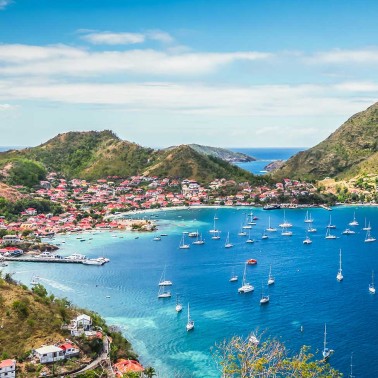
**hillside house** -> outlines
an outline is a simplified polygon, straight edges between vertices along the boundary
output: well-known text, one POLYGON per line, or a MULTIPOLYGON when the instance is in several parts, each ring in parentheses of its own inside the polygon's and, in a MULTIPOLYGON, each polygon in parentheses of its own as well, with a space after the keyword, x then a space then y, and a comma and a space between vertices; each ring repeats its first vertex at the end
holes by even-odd
POLYGON ((20 237, 17 235, 7 235, 3 236, 3 243, 6 244, 16 244, 20 243, 20 237))
POLYGON ((65 359, 64 351, 62 348, 54 346, 55 345, 47 345, 49 346, 44 346, 35 350, 35 354, 36 356, 39 360, 41 364, 44 364, 56 362, 65 359))
POLYGON ((79 356, 80 352, 79 348, 72 344, 68 342, 65 343, 59 346, 64 352, 65 359, 79 356))
POLYGON ((16 360, 9 359, 5 359, 7 360, 0 361, 0 378, 15 378, 16 376, 16 360))

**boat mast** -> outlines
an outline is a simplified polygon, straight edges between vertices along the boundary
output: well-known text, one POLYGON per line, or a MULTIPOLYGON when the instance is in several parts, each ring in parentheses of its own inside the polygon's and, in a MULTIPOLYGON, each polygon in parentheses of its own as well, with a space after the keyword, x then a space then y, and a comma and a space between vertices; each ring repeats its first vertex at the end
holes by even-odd
POLYGON ((323 352, 325 352, 326 348, 327 341, 326 340, 326 333, 327 335, 326 330, 326 324, 325 322, 324 337, 324 347, 323 352))
POLYGON ((339 271, 341 274, 342 270, 342 262, 341 249, 340 250, 340 255, 339 253, 340 259, 340 266, 339 271))
POLYGON ((349 378, 354 378, 353 373, 353 353, 352 351, 351 358, 350 369, 350 373, 349 378))

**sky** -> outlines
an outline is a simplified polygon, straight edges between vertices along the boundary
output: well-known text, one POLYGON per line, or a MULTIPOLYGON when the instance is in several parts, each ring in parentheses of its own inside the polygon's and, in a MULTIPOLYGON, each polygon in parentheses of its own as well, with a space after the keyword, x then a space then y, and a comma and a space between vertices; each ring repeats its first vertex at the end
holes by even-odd
POLYGON ((111 129, 121 138, 146 146, 159 147, 190 143, 224 147, 293 147, 312 146, 324 139, 353 114, 367 108, 378 100, 378 1, 373 0, 66 0, 0 0, 0 146, 35 146, 62 132, 111 129))

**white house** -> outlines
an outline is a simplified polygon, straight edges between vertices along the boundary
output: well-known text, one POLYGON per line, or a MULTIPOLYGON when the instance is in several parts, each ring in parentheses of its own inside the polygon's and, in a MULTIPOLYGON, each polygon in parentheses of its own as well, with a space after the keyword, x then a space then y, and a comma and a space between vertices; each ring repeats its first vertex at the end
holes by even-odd
POLYGON ((44 346, 35 350, 35 354, 40 361, 41 364, 47 363, 51 363, 65 359, 64 351, 62 348, 54 346, 55 345, 47 345, 49 346, 44 346))
POLYGON ((80 352, 79 348, 72 344, 67 342, 61 345, 60 346, 61 349, 63 349, 65 356, 66 360, 68 358, 79 356, 80 352))
POLYGON ((0 378, 15 378, 16 376, 16 361, 11 359, 7 359, 7 360, 0 361, 0 378))
POLYGON ((17 235, 7 235, 3 236, 3 243, 6 244, 16 244, 20 243, 20 237, 17 235))
POLYGON ((72 320, 70 330, 71 328, 71 335, 75 336, 79 336, 85 332, 91 330, 92 322, 91 317, 85 314, 81 314, 74 319, 72 320))

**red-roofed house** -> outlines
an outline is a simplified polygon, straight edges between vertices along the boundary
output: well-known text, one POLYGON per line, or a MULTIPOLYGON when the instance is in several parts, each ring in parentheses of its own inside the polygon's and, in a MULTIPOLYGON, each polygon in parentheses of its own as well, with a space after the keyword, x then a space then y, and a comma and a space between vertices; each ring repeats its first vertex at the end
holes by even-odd
POLYGON ((59 346, 61 347, 59 348, 63 349, 65 357, 65 358, 69 358, 79 356, 80 351, 79 348, 74 345, 70 343, 65 343, 59 346))
POLYGON ((138 361, 132 360, 121 359, 117 361, 117 362, 113 367, 117 377, 122 377, 124 373, 133 372, 140 372, 144 371, 144 368, 138 361))
POLYGON ((16 376, 16 360, 9 359, 5 359, 7 360, 0 361, 0 378, 15 378, 16 376))

